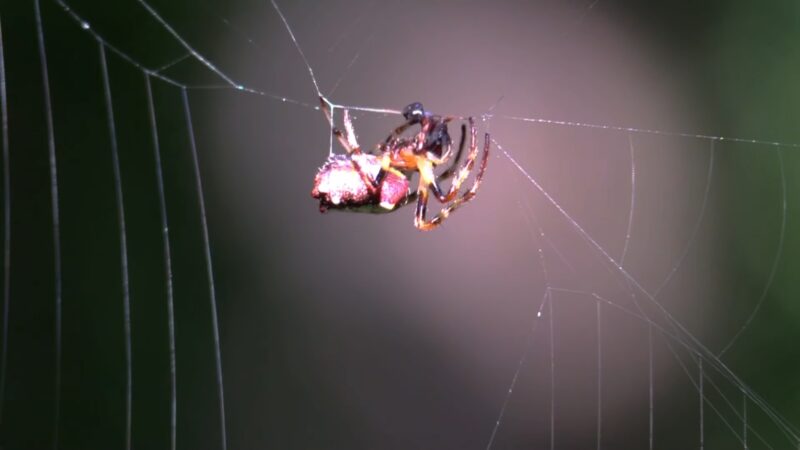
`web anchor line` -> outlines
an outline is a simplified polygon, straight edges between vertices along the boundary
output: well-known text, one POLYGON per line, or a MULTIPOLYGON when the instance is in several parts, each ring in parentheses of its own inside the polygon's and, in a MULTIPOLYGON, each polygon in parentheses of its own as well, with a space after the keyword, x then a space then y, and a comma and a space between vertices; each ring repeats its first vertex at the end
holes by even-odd
POLYGON ((564 126, 630 133, 654 135, 669 137, 677 137, 707 140, 722 142, 722 141, 767 146, 795 148, 800 148, 800 143, 790 143, 758 139, 734 137, 729 137, 698 133, 677 132, 653 129, 620 126, 569 121, 530 117, 504 115, 499 117, 508 120, 558 126, 564 126))
POLYGON ((230 85, 239 89, 239 85, 236 83, 202 55, 192 47, 162 18, 150 4, 143 0, 138 0, 138 1, 156 21, 180 43, 196 59, 230 85))
MULTIPOLYGON (((149 68, 142 65, 129 55, 113 45, 91 28, 91 24, 75 12, 65 0, 53 0, 79 25, 81 29, 106 45, 109 50, 136 67, 157 78, 176 87, 192 90, 235 90, 310 109, 319 110, 316 101, 304 101, 272 93, 239 83, 220 69, 187 42, 175 29, 170 26, 162 16, 144 0, 137 0, 156 21, 194 58, 223 81, 225 85, 219 86, 189 85, 164 75, 159 68, 149 68)), ((681 132, 613 125, 588 123, 544 118, 503 115, 486 115, 487 119, 492 118, 546 125, 596 129, 609 131, 711 140, 719 142, 731 142, 788 148, 800 148, 800 143, 785 142, 761 139, 722 136, 709 134, 681 132)), ((321 92, 314 73, 285 18, 274 0, 270 0, 281 17, 282 21, 293 39, 293 43, 302 55, 303 61, 312 79, 317 97, 324 96, 321 92)), ((365 106, 353 106, 337 103, 331 101, 331 105, 336 108, 344 108, 357 111, 387 115, 400 115, 401 111, 396 109, 365 106)), ((466 117, 458 114, 446 114, 458 118, 466 117)))

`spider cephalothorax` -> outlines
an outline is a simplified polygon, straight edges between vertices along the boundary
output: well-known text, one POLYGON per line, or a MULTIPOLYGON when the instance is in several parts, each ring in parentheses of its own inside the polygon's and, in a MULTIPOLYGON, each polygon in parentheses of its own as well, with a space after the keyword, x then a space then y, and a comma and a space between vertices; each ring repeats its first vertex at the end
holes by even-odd
MULTIPOLYGON (((348 154, 331 156, 316 175, 312 196, 320 201, 320 210, 337 209, 387 213, 416 200, 415 226, 422 230, 430 230, 442 223, 452 211, 474 198, 486 168, 490 144, 490 134, 486 133, 481 164, 471 188, 459 196, 459 189, 473 168, 478 155, 477 132, 472 116, 466 120, 470 129, 470 150, 465 162, 457 169, 465 143, 466 125, 461 125, 461 138, 458 150, 447 170, 437 177, 434 172, 435 167, 449 162, 452 157, 452 141, 448 132, 448 125, 455 117, 433 115, 424 109, 420 102, 407 105, 402 112, 405 122, 394 130, 386 139, 369 153, 363 153, 358 144, 348 110, 344 110, 343 118, 345 133, 334 127, 333 132, 348 154), (429 193, 445 205, 433 219, 425 219, 429 193), (414 172, 419 172, 419 184, 416 190, 410 190, 409 176, 414 172), (438 182, 455 176, 447 192, 441 189, 438 182), (402 136, 413 125, 420 125, 420 131, 411 136, 402 136)), ((333 122, 327 100, 321 98, 322 109, 333 128, 333 122)))

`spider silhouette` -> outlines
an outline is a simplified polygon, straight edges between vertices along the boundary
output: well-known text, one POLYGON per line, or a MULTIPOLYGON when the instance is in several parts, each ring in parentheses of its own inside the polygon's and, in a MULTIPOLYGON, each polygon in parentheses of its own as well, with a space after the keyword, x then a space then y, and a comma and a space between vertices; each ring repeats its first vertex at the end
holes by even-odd
POLYGON ((378 213, 394 211, 416 200, 414 225, 421 230, 430 230, 439 226, 453 211, 467 203, 475 197, 486 169, 490 147, 490 135, 486 132, 481 163, 471 188, 459 195, 461 186, 474 168, 478 153, 477 134, 473 117, 467 118, 470 138, 469 154, 459 168, 466 138, 466 125, 462 124, 460 144, 454 158, 448 124, 456 117, 435 115, 425 110, 420 102, 411 103, 403 109, 404 123, 391 132, 389 136, 369 153, 364 153, 359 146, 349 112, 346 108, 343 113, 344 133, 335 127, 327 100, 320 96, 321 107, 338 140, 347 153, 331 156, 319 170, 315 178, 312 197, 319 200, 321 213, 331 209, 378 213), (426 218, 428 199, 431 194, 445 206, 431 219, 426 218), (409 177, 415 172, 419 173, 418 189, 411 191, 409 177), (420 130, 412 136, 404 137, 404 133, 413 125, 420 125, 420 130), (447 164, 452 159, 450 166, 437 177, 434 172, 436 166, 447 164), (439 182, 454 177, 446 192, 440 187, 439 182))

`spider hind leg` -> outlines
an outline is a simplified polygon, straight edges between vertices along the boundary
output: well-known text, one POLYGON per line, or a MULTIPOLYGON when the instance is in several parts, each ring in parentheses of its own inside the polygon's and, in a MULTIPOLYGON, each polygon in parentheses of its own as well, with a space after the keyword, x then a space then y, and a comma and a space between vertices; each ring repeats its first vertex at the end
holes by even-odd
POLYGON ((481 164, 473 184, 471 188, 463 194, 441 209, 437 215, 430 220, 426 219, 428 196, 428 187, 424 185, 420 185, 414 224, 417 228, 423 231, 427 231, 436 228, 444 222, 452 212, 472 200, 476 195, 485 172, 487 166, 490 149, 490 135, 486 132, 481 164))

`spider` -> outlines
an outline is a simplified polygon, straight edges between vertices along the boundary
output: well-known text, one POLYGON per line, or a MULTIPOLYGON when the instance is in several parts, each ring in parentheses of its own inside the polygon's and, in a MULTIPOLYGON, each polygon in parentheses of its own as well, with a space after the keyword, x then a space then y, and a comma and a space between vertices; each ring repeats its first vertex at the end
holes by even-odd
POLYGON ((474 198, 482 180, 487 164, 490 147, 490 136, 486 132, 481 163, 471 188, 459 196, 459 189, 474 167, 478 153, 477 132, 472 116, 467 119, 470 130, 470 149, 466 161, 457 169, 463 153, 466 135, 466 125, 462 124, 460 143, 454 159, 448 168, 437 177, 433 171, 436 166, 447 164, 452 158, 452 141, 448 132, 448 125, 455 117, 434 115, 424 109, 420 102, 411 103, 402 110, 405 122, 394 130, 383 143, 378 144, 371 153, 364 153, 359 146, 348 109, 343 111, 344 133, 335 127, 327 100, 320 96, 321 107, 333 130, 334 135, 348 154, 332 155, 318 171, 311 194, 313 198, 319 199, 321 212, 331 209, 378 213, 391 212, 416 200, 416 210, 414 224, 420 230, 430 230, 439 226, 453 211, 474 198), (430 193, 445 206, 430 220, 426 219, 427 204, 430 193), (415 191, 411 192, 409 178, 415 171, 419 173, 419 184, 415 191), (410 137, 403 137, 403 132, 415 125, 420 125, 420 131, 410 137), (454 177, 448 190, 444 192, 437 182, 454 177))

